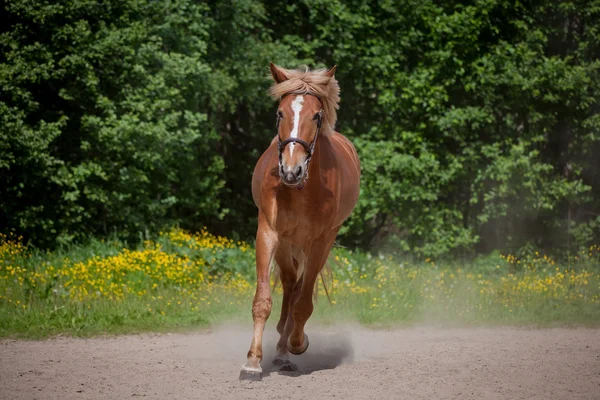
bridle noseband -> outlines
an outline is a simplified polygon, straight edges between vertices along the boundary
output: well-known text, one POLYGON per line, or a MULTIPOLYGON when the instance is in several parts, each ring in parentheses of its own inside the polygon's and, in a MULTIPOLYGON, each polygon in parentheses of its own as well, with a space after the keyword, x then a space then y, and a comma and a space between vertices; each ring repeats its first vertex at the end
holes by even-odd
MULTIPOLYGON (((322 125, 322 118, 324 111, 322 107, 318 113, 317 122, 317 127, 315 135, 310 144, 303 140, 296 137, 291 137, 282 141, 279 132, 279 128, 280 116, 278 115, 276 123, 278 138, 278 148, 279 170, 280 176, 283 170, 282 159, 283 150, 289 143, 298 143, 304 148, 308 155, 305 161, 305 174, 304 183, 308 178, 308 172, 309 164, 314 152, 315 147, 322 125)), ((310 95, 315 97, 322 103, 321 98, 316 94, 305 92, 290 92, 281 97, 282 98, 290 94, 303 95, 310 95)))

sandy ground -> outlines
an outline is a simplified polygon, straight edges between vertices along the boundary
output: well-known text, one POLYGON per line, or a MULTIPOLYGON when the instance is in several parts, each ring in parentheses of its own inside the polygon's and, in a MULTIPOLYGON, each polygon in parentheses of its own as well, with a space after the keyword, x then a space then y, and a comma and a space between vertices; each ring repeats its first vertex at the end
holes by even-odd
POLYGON ((600 399, 600 329, 559 329, 537 330, 505 328, 447 329, 422 327, 387 331, 371 331, 354 326, 307 329, 311 344, 306 354, 293 358, 300 370, 293 373, 279 373, 271 364, 276 336, 271 333, 266 336, 263 380, 259 382, 239 382, 238 374, 250 341, 250 329, 230 326, 220 328, 210 333, 154 335, 150 334, 117 337, 86 339, 61 338, 42 341, 0 340, 0 399, 121 399, 142 397, 149 399, 334 399, 600 399))

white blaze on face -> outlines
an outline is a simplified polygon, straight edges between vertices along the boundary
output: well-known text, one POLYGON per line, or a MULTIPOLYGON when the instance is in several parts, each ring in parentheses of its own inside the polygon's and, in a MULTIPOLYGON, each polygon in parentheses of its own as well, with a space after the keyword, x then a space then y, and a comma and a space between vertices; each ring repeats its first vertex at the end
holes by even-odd
MULTIPOLYGON (((302 95, 298 95, 294 100, 291 105, 291 107, 294 113, 293 128, 290 134, 290 138, 296 138, 298 134, 298 131, 300 119, 300 113, 303 107, 302 104, 304 100, 302 95)), ((289 147, 290 151, 290 157, 293 153, 293 150, 295 146, 295 143, 290 143, 289 147)))

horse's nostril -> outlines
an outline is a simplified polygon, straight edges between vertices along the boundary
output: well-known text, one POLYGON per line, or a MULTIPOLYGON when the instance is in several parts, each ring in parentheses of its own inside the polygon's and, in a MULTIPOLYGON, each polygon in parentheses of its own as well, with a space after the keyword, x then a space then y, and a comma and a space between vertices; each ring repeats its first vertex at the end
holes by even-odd
POLYGON ((297 177, 300 177, 302 173, 302 166, 298 166, 295 173, 297 177))

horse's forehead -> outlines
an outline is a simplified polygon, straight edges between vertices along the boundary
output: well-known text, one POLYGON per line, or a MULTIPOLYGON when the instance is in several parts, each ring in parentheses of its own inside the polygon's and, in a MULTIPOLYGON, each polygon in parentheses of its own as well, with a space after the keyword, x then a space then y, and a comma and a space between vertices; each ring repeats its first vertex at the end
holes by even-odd
POLYGON ((300 109, 303 115, 308 111, 315 110, 319 110, 319 101, 314 96, 308 95, 298 95, 293 94, 285 96, 281 101, 279 108, 284 111, 288 111, 292 113, 295 111, 300 109))

